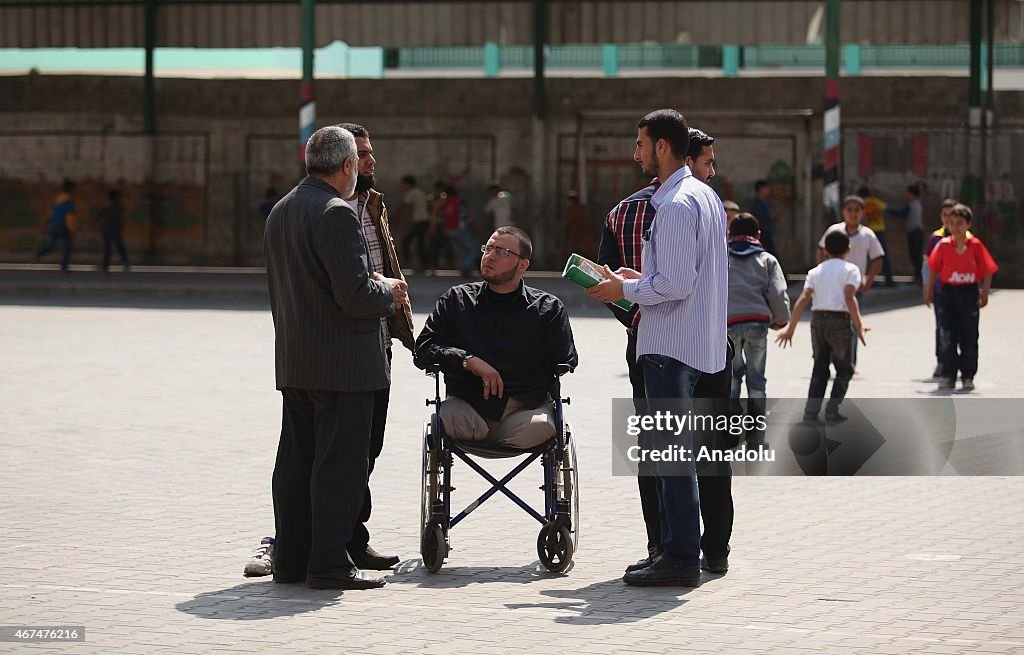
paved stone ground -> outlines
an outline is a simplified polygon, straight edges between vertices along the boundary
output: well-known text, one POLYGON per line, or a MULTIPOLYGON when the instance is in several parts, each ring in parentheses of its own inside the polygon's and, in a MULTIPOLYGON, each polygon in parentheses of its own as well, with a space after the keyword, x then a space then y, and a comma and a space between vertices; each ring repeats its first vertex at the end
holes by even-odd
MULTIPOLYGON (((273 384, 272 323, 261 303, 236 303, 230 311, 162 299, 148 308, 90 307, 80 298, 68 303, 0 298, 0 526, 0 624, 85 624, 85 643, 23 645, 0 642, 0 652, 61 653, 493 653, 844 652, 889 653, 1024 652, 1024 479, 1000 477, 736 478, 734 488, 737 510, 730 573, 706 576, 699 589, 634 589, 620 583, 622 567, 642 555, 644 536, 634 479, 611 476, 610 397, 628 395, 621 329, 602 312, 574 307, 573 323, 582 365, 566 382, 580 449, 583 526, 575 567, 563 576, 548 574, 536 560, 537 523, 499 497, 487 503, 451 533, 454 550, 440 574, 428 574, 418 561, 419 434, 431 381, 413 368, 407 352, 397 353, 388 440, 373 481, 376 505, 370 532, 381 550, 402 553, 404 561, 383 591, 335 593, 241 577, 242 564, 258 539, 273 530, 270 484, 281 410, 273 384)), ((923 381, 931 368, 931 313, 881 289, 850 396, 927 397, 934 385, 923 381)), ((1023 292, 999 291, 983 314, 978 397, 1024 397, 1018 329, 1024 319, 1023 292)), ((769 350, 769 394, 800 397, 810 372, 809 330, 802 325, 793 350, 769 350)), ((472 499, 483 487, 463 465, 456 469, 456 498, 472 499)), ((512 487, 538 502, 539 469, 512 487)))

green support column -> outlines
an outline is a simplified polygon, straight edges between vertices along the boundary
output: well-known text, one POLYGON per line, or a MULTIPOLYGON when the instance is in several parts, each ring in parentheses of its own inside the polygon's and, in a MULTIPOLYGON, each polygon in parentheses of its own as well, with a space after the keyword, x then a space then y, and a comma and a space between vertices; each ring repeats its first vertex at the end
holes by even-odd
POLYGON ((970 43, 969 50, 970 54, 969 87, 968 104, 972 111, 981 106, 981 52, 982 30, 982 0, 970 0, 970 43))
POLYGON ((828 0, 826 7, 826 29, 825 33, 826 65, 824 128, 823 134, 824 140, 823 163, 824 176, 823 203, 827 217, 831 220, 837 220, 840 212, 841 180, 841 134, 839 80, 840 54, 840 0, 828 0))
POLYGON ((615 44, 603 44, 602 49, 603 72, 606 77, 617 77, 619 69, 618 54, 618 46, 615 44))
POLYGON ((723 75, 727 77, 734 77, 738 75, 740 66, 740 49, 738 45, 730 45, 722 45, 723 75))
POLYGON ((862 52, 860 44, 846 44, 843 48, 843 55, 844 65, 847 75, 852 76, 860 76, 862 68, 862 52))
POLYGON ((484 43, 484 71, 485 77, 497 77, 500 70, 500 50, 498 44, 491 42, 484 43))
POLYGON ((546 102, 545 51, 548 40, 548 9, 546 0, 533 0, 534 55, 534 113, 536 117, 543 118, 545 114, 546 102))
POLYGON ((300 139, 300 165, 303 175, 305 170, 305 144, 315 131, 316 115, 314 84, 315 19, 315 0, 302 0, 301 11, 302 81, 300 88, 300 111, 299 115, 300 139))
POLYGON ((986 39, 986 52, 987 54, 986 65, 987 74, 986 79, 986 95, 984 103, 986 110, 990 112, 994 110, 994 50, 995 28, 995 11, 994 0, 987 0, 986 30, 987 34, 986 39))
POLYGON ((144 33, 145 67, 143 91, 143 132, 150 135, 156 134, 155 99, 154 60, 154 51, 156 46, 157 30, 157 11, 156 0, 146 0, 144 10, 144 33))

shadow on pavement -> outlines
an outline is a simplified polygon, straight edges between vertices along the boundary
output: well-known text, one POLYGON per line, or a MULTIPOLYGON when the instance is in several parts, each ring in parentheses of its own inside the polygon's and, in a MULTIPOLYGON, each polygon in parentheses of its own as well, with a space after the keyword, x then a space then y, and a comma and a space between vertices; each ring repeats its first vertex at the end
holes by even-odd
MULTIPOLYGON (((641 588, 627 586, 619 579, 596 583, 577 589, 544 590, 540 594, 556 599, 565 599, 538 603, 509 603, 505 605, 510 609, 546 608, 565 611, 563 615, 554 619, 555 623, 575 625, 599 625, 621 623, 632 623, 673 610, 689 602, 682 598, 693 589, 678 587, 653 587, 641 588)), ((705 576, 703 584, 718 578, 705 576)))
POLYGON ((444 566, 438 573, 430 573, 423 565, 419 558, 402 561, 395 569, 395 573, 388 577, 389 584, 414 584, 421 587, 443 589, 464 587, 475 584, 494 583, 527 583, 564 577, 564 574, 552 573, 543 568, 538 560, 520 567, 470 567, 444 566))
POLYGON ((268 579, 257 582, 249 582, 226 589, 204 592, 191 599, 176 604, 177 610, 202 619, 225 620, 260 620, 297 615, 322 609, 338 603, 343 592, 311 590, 303 584, 277 584, 268 579))

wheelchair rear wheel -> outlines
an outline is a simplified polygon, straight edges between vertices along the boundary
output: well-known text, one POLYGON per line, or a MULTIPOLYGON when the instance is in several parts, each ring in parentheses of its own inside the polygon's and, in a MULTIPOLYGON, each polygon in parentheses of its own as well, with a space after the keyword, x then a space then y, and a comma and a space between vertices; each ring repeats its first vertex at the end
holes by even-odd
POLYGON ((580 538, 580 521, 578 475, 578 468, 575 441, 573 435, 571 423, 566 422, 565 433, 565 445, 559 475, 557 476, 558 492, 559 499, 567 501, 570 509, 570 528, 574 543, 578 549, 580 538))

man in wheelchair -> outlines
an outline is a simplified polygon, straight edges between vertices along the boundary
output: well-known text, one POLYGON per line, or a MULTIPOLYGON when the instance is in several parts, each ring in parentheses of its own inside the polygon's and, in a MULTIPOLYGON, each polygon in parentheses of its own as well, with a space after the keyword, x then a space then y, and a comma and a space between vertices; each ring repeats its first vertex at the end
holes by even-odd
POLYGON ((498 227, 482 248, 481 270, 483 281, 455 286, 440 297, 417 340, 414 355, 414 365, 425 370, 436 364, 444 374, 448 397, 440 404, 439 413, 446 437, 456 440, 526 450, 543 444, 553 436, 556 428, 551 399, 559 394, 558 372, 575 369, 578 359, 567 314, 562 302, 552 294, 525 285, 521 279, 531 263, 532 243, 525 231, 513 226, 498 227))

